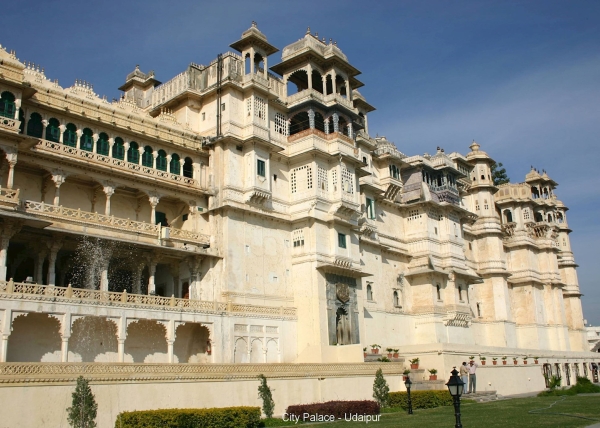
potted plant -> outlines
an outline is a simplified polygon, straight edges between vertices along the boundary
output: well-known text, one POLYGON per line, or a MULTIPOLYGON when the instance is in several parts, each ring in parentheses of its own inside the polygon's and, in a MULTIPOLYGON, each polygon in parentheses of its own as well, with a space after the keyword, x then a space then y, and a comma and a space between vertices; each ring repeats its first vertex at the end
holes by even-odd
POLYGON ((391 348, 386 348, 387 353, 387 357, 391 359, 393 354, 392 355, 393 349, 391 348))
POLYGON ((523 358, 523 364, 525 364, 526 366, 527 362, 528 357, 526 356, 524 357, 523 358))
POLYGON ((470 362, 474 362, 475 356, 470 356, 469 358, 470 362))
POLYGON ((371 352, 374 354, 378 354, 381 347, 381 346, 377 344, 373 344, 372 346, 371 344, 371 352))
POLYGON ((532 357, 534 358, 534 364, 538 364, 539 357, 536 356, 532 357))
POLYGON ((435 369, 430 369, 428 370, 430 374, 429 379, 430 381, 437 380, 437 370, 435 369))
POLYGON ((493 365, 497 365, 497 359, 499 358, 495 357, 491 359, 493 360, 493 365))
POLYGON ((393 349, 393 358, 398 358, 399 356, 399 349, 393 349))
POLYGON ((486 364, 486 357, 480 357, 480 361, 482 366, 486 364))
POLYGON ((365 347, 363 348, 364 358, 366 358, 368 354, 367 353, 367 348, 365 347))
POLYGON ((419 358, 415 358, 410 360, 411 368, 412 369, 418 369, 419 367, 419 358))
POLYGON ((507 356, 503 356, 502 359, 503 365, 506 365, 507 363, 507 356))
POLYGON ((405 369, 403 372, 403 381, 406 381, 408 377, 408 375, 412 372, 408 369, 405 369))
POLYGON ((519 364, 518 363, 518 357, 513 357, 514 366, 515 365, 519 364))

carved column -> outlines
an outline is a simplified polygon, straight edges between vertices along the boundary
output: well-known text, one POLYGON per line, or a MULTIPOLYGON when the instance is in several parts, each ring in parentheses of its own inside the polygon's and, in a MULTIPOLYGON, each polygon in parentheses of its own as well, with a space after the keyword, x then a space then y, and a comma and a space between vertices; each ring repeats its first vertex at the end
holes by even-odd
POLYGON ((349 123, 348 126, 348 137, 353 138, 353 130, 352 123, 349 123))
POLYGON ((149 272, 148 289, 148 295, 156 295, 155 282, 155 275, 158 262, 158 259, 157 255, 153 255, 148 258, 147 263, 149 272))
POLYGON ((149 201, 151 205, 151 218, 150 220, 151 224, 156 224, 156 206, 159 204, 160 196, 155 194, 149 196, 149 201))
POLYGON ((195 256, 191 256, 187 258, 187 262, 190 273, 190 280, 189 291, 190 299, 195 299, 200 300, 201 294, 201 290, 199 284, 199 278, 201 261, 201 257, 195 256))
POLYGON ((103 190, 106 196, 105 214, 106 216, 110 216, 111 210, 111 204, 110 206, 111 196, 114 194, 115 190, 115 185, 109 182, 105 182, 107 183, 103 183, 103 190))
POLYGON ((12 148, 4 148, 9 166, 7 181, 7 188, 12 189, 14 181, 14 169, 16 165, 17 161, 17 150, 11 147, 12 148))
POLYGON ((175 263, 171 265, 170 266, 170 272, 173 278, 173 292, 172 294, 178 298, 181 298, 180 281, 179 267, 179 263, 175 263))
POLYGON ((12 311, 13 310, 9 309, 4 310, 1 335, 2 333, 2 342, 0 346, 0 363, 7 361, 7 354, 8 340, 12 330, 12 311))
POLYGON ((34 279, 38 285, 43 285, 43 268, 44 262, 46 258, 47 252, 47 247, 44 249, 45 245, 39 247, 37 254, 37 258, 35 259, 36 263, 34 270, 34 279))
POLYGON ((324 120, 324 124, 325 134, 329 134, 330 130, 329 132, 329 127, 330 119, 328 118, 324 120))
POLYGON ((102 291, 109 291, 108 276, 108 270, 110 262, 110 257, 109 260, 105 260, 102 265, 101 268, 100 289, 102 291))
POLYGON ((339 132, 339 116, 337 112, 334 112, 332 117, 333 119, 333 132, 339 132))
POLYGON ((19 112, 21 105, 21 100, 22 99, 19 98, 15 99, 15 115, 14 119, 18 121, 19 119, 19 112))
POLYGON ((315 127, 315 113, 313 109, 312 108, 308 110, 309 122, 309 127, 312 129, 316 128, 315 127))
POLYGON ((113 157, 112 156, 112 150, 115 143, 114 138, 113 139, 112 137, 108 139, 109 149, 109 156, 113 157))
POLYGON ((59 127, 60 132, 59 139, 59 143, 62 144, 64 143, 64 133, 66 129, 66 126, 61 124, 59 127))
POLYGON ((139 260, 135 266, 135 268, 133 278, 132 293, 137 294, 141 294, 141 279, 143 270, 146 264, 143 260, 139 260))
POLYGON ((22 223, 17 221, 5 219, 0 232, 0 280, 6 281, 7 267, 6 265, 7 255, 10 239, 19 232, 22 226, 22 223))
POLYGON ((309 64, 308 63, 306 72, 307 70, 308 85, 308 89, 312 89, 313 88, 312 81, 312 66, 309 64))
POLYGON ((117 333, 118 347, 118 360, 120 363, 124 362, 124 346, 126 338, 127 332, 127 319, 125 316, 119 317, 117 333))
POLYGON ((49 260, 47 281, 47 285, 53 286, 55 285, 56 267, 56 261, 58 253, 63 244, 63 238, 55 236, 52 242, 48 242, 49 253, 48 260, 49 260))
POLYGON ((335 95, 337 92, 336 82, 337 76, 335 69, 333 69, 332 72, 332 93, 333 93, 335 97, 335 95))
POLYGON ((166 326, 167 328, 167 334, 166 336, 168 348, 168 362, 170 363, 174 363, 174 352, 173 347, 175 339, 175 322, 174 320, 170 320, 166 326))
POLYGON ((66 178, 66 174, 63 173, 65 172, 59 171, 55 171, 54 173, 53 171, 51 178, 55 185, 55 194, 53 203, 56 207, 60 205, 60 186, 65 182, 66 178))
POLYGON ((70 313, 66 313, 63 317, 62 325, 61 338, 61 362, 68 362, 68 344, 71 333, 71 329, 72 321, 70 313))
POLYGON ((346 98, 350 101, 352 99, 350 90, 351 91, 348 78, 347 80, 346 78, 345 82, 346 94, 346 98))

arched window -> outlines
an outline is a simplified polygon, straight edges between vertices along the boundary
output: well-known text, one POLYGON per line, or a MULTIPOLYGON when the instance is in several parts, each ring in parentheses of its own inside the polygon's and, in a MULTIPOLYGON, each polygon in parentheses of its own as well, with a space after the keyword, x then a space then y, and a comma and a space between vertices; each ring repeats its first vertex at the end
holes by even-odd
POLYGON ((550 214, 548 214, 547 217, 547 221, 549 222, 553 222, 553 216, 550 214))
POLYGON ((103 155, 108 156, 109 152, 109 148, 108 135, 105 133, 100 133, 99 136, 97 143, 96 152, 99 154, 103 155))
POLYGON ((57 143, 60 141, 60 122, 56 119, 55 118, 51 118, 48 123, 48 124, 46 128, 46 140, 57 143))
POLYGON ((144 151, 142 155, 142 165, 148 167, 154 167, 154 163, 153 150, 150 146, 145 146, 144 151))
POLYGON ((116 159, 123 160, 125 155, 124 142, 122 138, 118 137, 116 137, 112 148, 112 157, 116 159))
POLYGON ((11 92, 5 91, 0 96, 0 116, 1 116, 13 119, 15 118, 16 105, 15 104, 15 96, 11 92))
POLYGON ((538 222, 542 222, 544 221, 543 216, 541 213, 537 212, 534 217, 535 217, 535 221, 538 222))
POLYGON ((562 214, 562 213, 558 212, 560 213, 557 213, 557 219, 558 223, 562 223, 564 222, 564 218, 562 214))
POLYGON ((43 129, 42 118, 40 114, 33 112, 30 117, 27 124, 27 135, 38 138, 43 138, 43 129))
POLYGON ((170 173, 179 175, 180 173, 181 167, 180 162, 180 158, 178 154, 172 154, 170 163, 169 168, 170 173))
POLYGON ((400 307, 400 303, 399 298, 398 291, 394 291, 393 294, 393 301, 394 307, 400 307))
POLYGON ((441 300, 441 288, 439 284, 436 285, 437 299, 440 300, 441 300))
POLYGON ((183 175, 184 177, 193 178, 193 163, 191 158, 187 157, 186 157, 184 162, 183 169, 183 175))
POLYGON ((90 128, 85 128, 82 133, 82 134, 80 138, 80 149, 87 151, 93 151, 93 132, 90 128))
POLYGON ((539 197, 539 192, 537 188, 532 186, 531 189, 531 193, 532 199, 538 199, 539 197))
POLYGON ((505 209, 507 210, 504 210, 505 219, 507 223, 509 223, 513 222, 512 213, 509 209, 505 209))
POLYGON ((140 157, 138 144, 134 141, 133 141, 129 143, 129 147, 127 153, 127 161, 131 163, 138 164, 139 164, 139 157, 140 157))
POLYGON ((158 153, 156 161, 156 169, 164 171, 167 171, 167 161, 166 152, 163 150, 159 150, 158 153))
POLYGON ((315 118, 314 116, 315 125, 315 129, 325 132, 324 118, 323 117, 319 112, 315 112, 315 118))
POLYGON ((76 147, 77 143, 77 128, 74 124, 70 123, 66 125, 66 128, 63 137, 63 143, 68 146, 72 147, 76 147))
POLYGON ((367 299, 368 301, 372 301, 373 300, 373 296, 372 289, 371 285, 367 285, 367 299))
POLYGON ((290 135, 293 135, 304 130, 309 129, 310 126, 308 112, 300 112, 291 118, 290 125, 290 135))

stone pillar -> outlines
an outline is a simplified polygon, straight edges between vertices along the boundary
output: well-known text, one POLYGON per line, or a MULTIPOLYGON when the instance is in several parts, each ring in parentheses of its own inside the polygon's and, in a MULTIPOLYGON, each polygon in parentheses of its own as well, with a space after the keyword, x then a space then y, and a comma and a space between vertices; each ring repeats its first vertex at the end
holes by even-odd
POLYGON ((141 278, 143 270, 146 264, 143 260, 138 260, 137 264, 135 265, 134 270, 132 289, 132 293, 135 294, 141 294, 141 278))
POLYGON ((61 340, 61 362, 68 362, 68 344, 71 332, 71 328, 72 324, 71 319, 71 313, 66 313, 63 317, 62 323, 61 340))
POLYGON ((125 316, 119 317, 117 333, 118 347, 118 360, 120 363, 124 362, 124 346, 126 338, 127 332, 127 319, 125 316))
POLYGON ((109 291, 108 276, 108 269, 110 262, 111 261, 108 260, 104 261, 101 268, 100 289, 102 291, 109 291))
POLYGON ((35 277, 34 275, 34 279, 38 285, 43 285, 43 268, 44 262, 46 258, 47 252, 46 248, 41 247, 37 253, 37 259, 35 259, 36 263, 34 271, 35 277))
POLYGON ((2 342, 0 346, 0 363, 7 361, 7 354, 8 340, 12 330, 12 309, 5 309, 3 314, 2 331, 1 330, 2 338, 2 342))
POLYGON ((16 165, 17 161, 17 153, 16 149, 10 148, 5 148, 6 156, 9 166, 8 176, 7 181, 7 188, 12 189, 14 181, 14 169, 16 165))
POLYGON ((95 133, 94 133, 92 137, 93 143, 92 151, 93 153, 97 153, 97 143, 99 139, 99 134, 95 133))
POLYGON ((329 134, 330 130, 329 132, 329 127, 330 119, 328 118, 324 120, 324 124, 325 134, 329 134))
POLYGON ((310 129, 314 129, 315 127, 315 113, 313 109, 311 107, 308 111, 309 121, 309 125, 310 129))
POLYGON ((333 68, 332 73, 332 93, 335 95, 337 93, 336 82, 337 77, 336 72, 333 68))
POLYGON ((179 263, 175 263, 170 266, 170 272, 173 278, 173 291, 172 295, 173 295, 178 298, 182 297, 180 288, 179 263))
POLYGON ((312 89, 313 88, 312 81, 312 68, 310 64, 309 65, 308 63, 306 73, 307 71, 308 85, 308 89, 312 89))
POLYGON ((106 196, 105 215, 110 217, 111 213, 111 204, 110 206, 111 196, 114 194, 115 190, 115 186, 109 183, 104 183, 103 188, 103 190, 106 196))
POLYGON ((64 143, 64 133, 66 129, 66 126, 64 125, 59 125, 60 134, 59 137, 59 143, 62 144, 64 143))
POLYGON ((339 114, 338 116, 337 112, 334 112, 332 117, 333 119, 333 132, 339 132, 339 114))
POLYGON ((149 201, 151 205, 151 216, 150 220, 151 224, 156 224, 156 206, 158 205, 160 198, 160 196, 156 195, 152 195, 150 196, 149 197, 149 201))
POLYGON ((60 186, 65 182, 66 178, 66 174, 60 171, 55 171, 57 172, 53 172, 51 178, 55 185, 55 194, 53 203, 56 207, 60 205, 60 186))
POLYGON ((9 334, 4 334, 3 332, 2 337, 2 341, 0 351, 0 363, 5 362, 7 362, 7 350, 8 344, 9 334))
POLYGON ((15 101, 15 115, 14 119, 18 121, 19 119, 19 112, 21 105, 21 100, 20 98, 16 98, 15 101))
POLYGON ((346 98, 349 100, 353 99, 351 97, 351 95, 349 81, 347 78, 345 81, 346 94, 346 98))
POLYGON ((49 253, 48 260, 49 260, 47 281, 47 285, 53 286, 55 285, 56 267, 56 261, 58 252, 63 244, 63 238, 59 237, 55 237, 53 241, 48 243, 49 253))
POLYGON ((201 296, 201 290, 199 284, 199 278, 201 261, 201 257, 195 256, 190 256, 187 260, 188 265, 190 273, 190 278, 189 291, 190 299, 195 299, 200 300, 201 296))
POLYGON ((7 258, 7 253, 9 245, 10 240, 13 236, 19 232, 22 226, 22 223, 17 221, 5 219, 0 232, 0 280, 6 281, 7 268, 6 264, 7 258))
POLYGON ((175 339, 175 321, 170 319, 166 325, 166 336, 168 348, 168 362, 172 364, 174 361, 174 352, 173 347, 175 339))
POLYGON ((167 339, 168 351, 168 363, 174 363, 174 354, 173 350, 174 340, 170 339, 168 341, 167 339))
POLYGON ((156 255, 150 256, 147 261, 148 269, 149 269, 148 290, 148 295, 155 295, 156 291, 155 286, 155 275, 158 262, 158 257, 156 255))
POLYGON ((109 148, 109 156, 112 157, 112 150, 115 143, 114 138, 110 137, 108 140, 109 148))
POLYGON ((348 137, 353 138, 353 129, 351 121, 349 124, 348 122, 348 137))

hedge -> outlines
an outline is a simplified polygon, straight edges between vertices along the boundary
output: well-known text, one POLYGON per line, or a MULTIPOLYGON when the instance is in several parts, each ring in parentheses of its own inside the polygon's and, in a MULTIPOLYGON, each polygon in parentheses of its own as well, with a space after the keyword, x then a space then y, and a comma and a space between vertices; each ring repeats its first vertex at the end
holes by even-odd
MULTIPOLYGON (((421 409, 432 408, 442 406, 448 406, 453 404, 452 398, 448 390, 423 390, 421 391, 411 391, 411 400, 413 409, 421 409)), ((400 407, 404 409, 408 409, 408 397, 406 392, 391 392, 389 395, 389 407, 400 407)))
POLYGON ((261 412, 259 407, 231 407, 227 408, 191 409, 167 409, 144 411, 123 412, 118 415, 115 424, 115 428, 152 428, 156 427, 167 428, 195 428, 199 427, 208 428, 258 428, 260 423, 261 412))
POLYGON ((380 405, 374 401, 365 400, 363 401, 332 401, 320 403, 295 405, 289 406, 286 411, 288 419, 292 415, 299 417, 303 422, 306 418, 307 423, 312 417, 325 416, 332 416, 336 418, 343 418, 352 415, 378 415, 380 412, 380 405), (307 413, 310 416, 306 417, 307 413))

